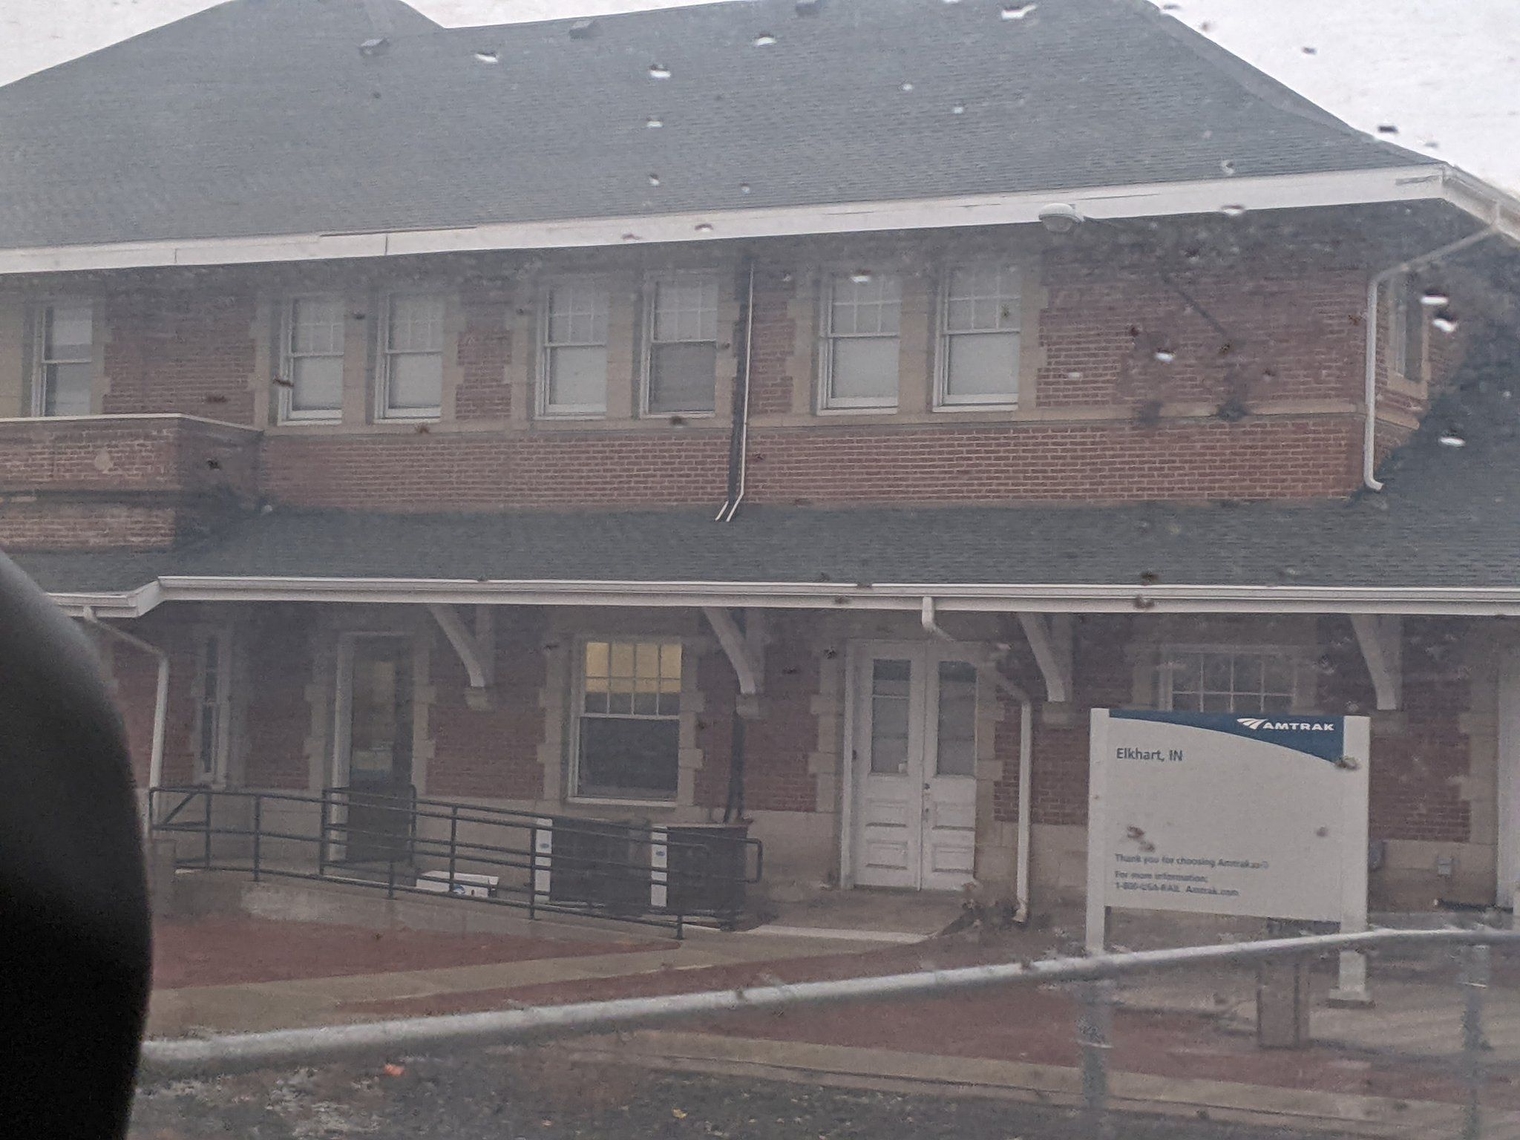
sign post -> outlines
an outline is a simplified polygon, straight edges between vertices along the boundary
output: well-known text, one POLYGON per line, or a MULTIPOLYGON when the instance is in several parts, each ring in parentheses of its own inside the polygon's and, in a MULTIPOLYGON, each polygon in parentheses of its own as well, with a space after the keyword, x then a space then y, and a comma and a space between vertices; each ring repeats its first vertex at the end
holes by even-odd
MULTIPOLYGON (((1369 721, 1364 717, 1322 717, 1303 714, 1251 717, 1228 714, 1093 709, 1092 713, 1088 843, 1086 944, 1090 953, 1106 949, 1108 909, 1116 907, 1340 923, 1343 932, 1366 930, 1369 721)), ((1365 958, 1350 951, 1341 956, 1339 984, 1331 999, 1343 1004, 1367 1004, 1365 958)))

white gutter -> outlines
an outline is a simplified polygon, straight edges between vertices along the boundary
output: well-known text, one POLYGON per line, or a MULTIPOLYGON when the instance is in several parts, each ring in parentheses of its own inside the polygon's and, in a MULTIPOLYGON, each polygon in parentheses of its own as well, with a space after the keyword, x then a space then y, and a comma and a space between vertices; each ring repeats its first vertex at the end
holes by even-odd
MULTIPOLYGON (((1447 166, 1414 165, 1406 167, 1268 177, 1238 177, 1182 182, 1044 189, 1033 192, 600 218, 578 218, 449 228, 347 233, 305 233, 243 237, 46 246, 0 250, 0 275, 124 268, 220 265, 407 256, 448 252, 602 247, 809 235, 1034 223, 1055 192, 1090 218, 1134 218, 1217 213, 1226 205, 1258 210, 1324 207, 1445 198, 1447 166)), ((1464 202, 1489 191, 1469 178, 1460 187, 1464 202)))
POLYGON ((152 822, 148 814, 151 810, 152 792, 162 784, 164 744, 165 740, 169 687, 169 657, 164 650, 123 630, 102 622, 89 607, 85 607, 79 615, 83 621, 107 635, 138 650, 153 655, 157 660, 157 678, 148 780, 142 807, 144 818, 144 836, 152 822))
POLYGON ((1020 705, 1020 745, 1018 767, 1018 804, 1015 893, 1016 909, 1014 921, 1021 925, 1028 923, 1030 912, 1030 869, 1029 864, 1032 824, 1032 700, 1026 692, 1002 674, 995 656, 959 640, 939 626, 936 620, 936 604, 934 596, 925 595, 920 604, 921 627, 928 635, 956 646, 967 653, 968 658, 988 671, 993 677, 998 687, 1015 699, 1020 705))
POLYGON ((1375 477, 1376 454, 1377 362, 1380 288, 1385 282, 1401 274, 1414 271, 1470 246, 1501 234, 1497 222, 1488 228, 1383 270, 1369 279, 1364 320, 1365 335, 1364 356, 1364 401, 1363 480, 1365 487, 1373 491, 1381 491, 1385 485, 1375 477))

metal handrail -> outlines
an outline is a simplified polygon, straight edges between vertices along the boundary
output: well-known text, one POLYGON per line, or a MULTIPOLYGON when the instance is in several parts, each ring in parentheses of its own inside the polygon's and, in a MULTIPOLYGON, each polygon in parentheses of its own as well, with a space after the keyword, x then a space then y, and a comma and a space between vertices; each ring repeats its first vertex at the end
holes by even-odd
MULTIPOLYGON (((702 992, 199 1038, 147 1041, 141 1063, 145 1074, 168 1077, 228 1073, 271 1065, 306 1065, 359 1056, 390 1055, 442 1046, 518 1043, 644 1027, 718 1014, 862 1000, 913 997, 1010 984, 1037 985, 1060 982, 1099 982, 1138 973, 1226 962, 1243 962, 1399 946, 1458 945, 1476 947, 1520 944, 1520 932, 1483 929, 1381 930, 1010 963, 702 992)), ((1467 982, 1470 994, 1487 980, 1470 973, 1467 982)))

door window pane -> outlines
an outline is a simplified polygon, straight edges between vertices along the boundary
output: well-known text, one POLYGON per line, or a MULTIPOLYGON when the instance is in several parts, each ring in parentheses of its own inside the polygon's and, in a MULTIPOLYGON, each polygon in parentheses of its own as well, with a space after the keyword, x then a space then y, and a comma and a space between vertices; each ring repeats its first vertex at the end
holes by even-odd
POLYGON ((871 771, 875 774, 905 774, 908 768, 911 673, 911 664, 908 660, 878 659, 873 664, 871 699, 871 771))
POLYGON ((975 667, 965 662, 940 662, 938 669, 939 693, 937 727, 937 776, 974 776, 976 756, 976 712, 977 676, 975 667))

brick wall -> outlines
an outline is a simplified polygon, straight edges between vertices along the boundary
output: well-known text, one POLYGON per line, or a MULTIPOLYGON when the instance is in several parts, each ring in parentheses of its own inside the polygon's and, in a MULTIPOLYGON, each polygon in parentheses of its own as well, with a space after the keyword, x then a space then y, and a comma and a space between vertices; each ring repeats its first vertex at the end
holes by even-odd
POLYGON ((505 418, 511 414, 511 390, 507 382, 506 370, 512 363, 512 336, 507 323, 509 310, 501 296, 479 288, 466 291, 463 298, 464 324, 457 347, 457 359, 461 374, 456 396, 456 414, 460 419, 505 418))
POLYGON ((104 363, 109 387, 102 404, 104 412, 178 412, 238 423, 254 422, 253 377, 256 356, 253 329, 256 307, 252 290, 220 273, 213 288, 162 289, 143 288, 111 297, 106 308, 107 338, 104 363))

